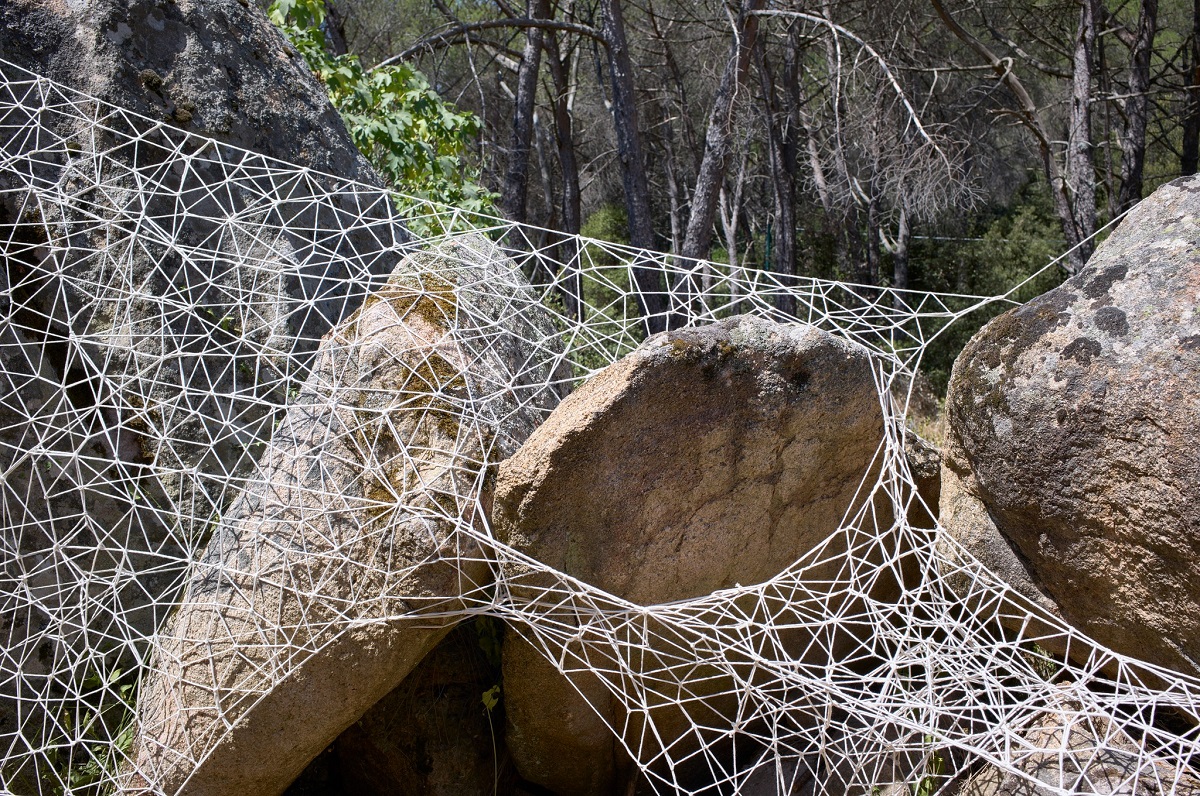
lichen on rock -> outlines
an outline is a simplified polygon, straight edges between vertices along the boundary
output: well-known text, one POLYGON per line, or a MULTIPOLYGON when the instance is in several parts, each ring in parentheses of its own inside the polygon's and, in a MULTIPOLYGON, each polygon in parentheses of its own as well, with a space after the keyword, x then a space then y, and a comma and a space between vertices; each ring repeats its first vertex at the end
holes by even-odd
MULTIPOLYGON (((1194 443, 1200 433, 1200 355, 1186 343, 1200 332, 1200 210, 1194 177, 1165 185, 1134 209, 1095 253, 1085 269, 1059 287, 994 320, 972 339, 956 362, 947 400, 950 437, 943 474, 942 523, 955 539, 1045 613, 1060 616, 1111 649, 1183 672, 1200 673, 1200 515, 1194 497, 1200 474, 1194 443)), ((953 561, 954 545, 943 548, 953 561)))

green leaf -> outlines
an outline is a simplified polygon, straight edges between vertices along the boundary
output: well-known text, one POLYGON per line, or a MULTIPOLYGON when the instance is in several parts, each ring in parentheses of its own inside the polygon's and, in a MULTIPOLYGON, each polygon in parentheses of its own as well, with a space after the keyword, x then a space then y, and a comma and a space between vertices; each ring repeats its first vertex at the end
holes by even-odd
POLYGON ((501 688, 498 684, 493 686, 482 694, 481 701, 485 708, 489 713, 499 705, 501 688))
MULTIPOLYGON (((464 154, 483 126, 475 115, 461 112, 434 92, 425 75, 404 63, 366 70, 356 55, 333 56, 325 47, 323 0, 275 0, 268 11, 272 21, 288 37, 326 88, 333 103, 343 118, 352 141, 396 190, 439 204, 457 205, 478 212, 489 212, 498 196, 476 183, 478 171, 464 163, 464 154)), ((428 214, 409 200, 400 210, 428 214)))

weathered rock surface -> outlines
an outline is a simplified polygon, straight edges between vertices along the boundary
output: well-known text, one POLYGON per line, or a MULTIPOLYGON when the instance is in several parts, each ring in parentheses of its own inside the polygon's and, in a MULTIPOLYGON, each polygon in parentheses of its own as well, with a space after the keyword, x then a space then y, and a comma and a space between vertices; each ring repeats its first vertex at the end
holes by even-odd
MULTIPOLYGON (((817 329, 784 326, 742 316, 708 326, 656 335, 629 356, 598 374, 567 398, 514 456, 500 465, 493 520, 499 538, 538 561, 626 600, 648 605, 698 596, 729 586, 766 581, 827 539, 855 506, 860 482, 872 483, 884 424, 867 353, 817 329)), ((629 764, 606 720, 636 739, 642 736, 594 675, 577 675, 569 682, 528 643, 510 631, 505 640, 504 673, 508 744, 521 776, 564 796, 623 792, 629 764)), ((665 744, 673 742, 692 725, 685 709, 704 726, 721 726, 722 699, 697 702, 688 695, 719 692, 725 682, 719 674, 696 666, 693 682, 680 684, 681 708, 665 680, 654 684, 663 702, 649 713, 665 744)), ((640 665, 651 669, 696 640, 654 626, 664 650, 642 649, 640 665)), ((554 600, 538 593, 551 579, 514 570, 511 589, 515 601, 554 600)), ((813 580, 834 579, 836 565, 813 567, 813 580)), ((586 668, 580 652, 572 646, 564 660, 586 668)), ((591 666, 604 665, 604 654, 592 652, 591 666)), ((672 751, 680 758, 688 740, 672 751)))
POLYGON ((912 527, 930 529, 936 527, 942 487, 941 482, 941 470, 942 452, 935 446, 909 429, 904 440, 904 453, 915 488, 915 494, 920 500, 913 499, 909 504, 907 518, 912 527))
POLYGON ((41 581, 25 603, 0 612, 0 634, 14 652, 0 674, 0 734, 19 732, 35 749, 59 747, 79 731, 43 730, 41 715, 27 706, 58 695, 65 661, 81 662, 71 676, 129 674, 183 581, 189 552, 231 500, 230 474, 248 475, 287 395, 324 334, 357 306, 375 277, 381 285, 398 260, 408 233, 389 219, 387 194, 355 147, 318 81, 255 4, 230 0, 87 0, 0 0, 0 60, 0 93, 5 127, 0 139, 0 327, 21 341, 4 340, 5 370, 17 383, 0 412, 0 463, 6 478, 0 508, 17 537, 0 575, 14 583, 41 581), (44 82, 35 86, 21 67, 142 115, 124 115, 44 82), (232 146, 339 175, 285 175, 276 161, 256 158, 232 146), (347 178, 381 186, 377 192, 336 193, 347 178))
MULTIPOLYGON (((86 621, 90 613, 124 609, 126 622, 150 628, 168 609, 137 598, 147 590, 163 591, 170 580, 155 572, 156 557, 139 544, 139 528, 129 520, 136 507, 135 488, 120 482, 110 437, 80 425, 76 390, 63 389, 63 375, 18 323, 0 320, 0 581, 0 619, 4 672, 0 689, 0 737, 27 739, 30 744, 60 742, 64 735, 52 712, 32 707, 68 698, 70 684, 62 675, 63 662, 112 650, 111 627, 86 621), (85 490, 78 487, 81 470, 94 481, 85 490), (142 572, 140 584, 129 570, 142 572), (73 532, 58 539, 55 530, 73 532), (79 575, 91 572, 91 582, 79 575)), ((0 756, 0 781, 15 794, 41 793, 47 773, 36 760, 10 751, 0 756)), ((117 732, 115 710, 98 715, 94 738, 117 732)), ((6 272, 0 268, 0 319, 12 312, 6 272)), ((158 552, 182 556, 179 548, 164 542, 158 552)), ((129 675, 113 676, 114 688, 133 682, 129 675)), ((86 678, 82 664, 72 675, 86 678)), ((88 705, 97 704, 99 696, 91 693, 88 705)))
MULTIPOLYGON (((160 635, 153 676, 142 687, 135 763, 140 773, 168 794, 280 793, 320 751, 404 678, 450 629, 445 621, 401 615, 455 609, 480 592, 490 580, 490 567, 467 529, 486 499, 487 462, 511 453, 556 398, 544 388, 535 395, 489 388, 518 380, 511 363, 521 340, 548 339, 553 332, 516 268, 492 243, 477 236, 403 262, 385 289, 324 340, 312 373, 276 431, 254 479, 224 515, 191 578, 175 619, 160 635)), ((550 375, 529 349, 518 363, 527 383, 538 384, 550 375)), ((143 787, 142 776, 131 776, 127 790, 143 787)))
POLYGON ((992 321, 972 339, 956 363, 948 394, 949 439, 941 502, 942 523, 968 549, 1030 599, 1116 651, 1192 674, 1200 672, 1200 506, 1195 499, 1200 477, 1200 389, 1200 179, 1186 178, 1162 187, 1131 212, 1081 272, 1057 288, 992 321))
MULTIPOLYGON (((183 0, 167 3, 150 0, 90 0, 86 4, 51 0, 5 0, 0 5, 0 58, 130 111, 232 145, 353 180, 374 184, 378 180, 356 148, 322 87, 299 54, 254 4, 227 0, 183 0)), ((66 117, 45 119, 46 124, 70 124, 66 117)), ((19 79, 25 76, 14 70, 8 77, 19 79)))
POLYGON ((1119 796, 1154 796, 1166 792, 1187 796, 1200 795, 1200 780, 1190 771, 1182 770, 1147 755, 1136 742, 1107 718, 1083 713, 1077 701, 1065 698, 1053 705, 1053 710, 1037 714, 1023 731, 1020 744, 1013 744, 1013 765, 1025 776, 1020 776, 988 764, 951 791, 957 796, 1050 796, 1064 792, 1076 794, 1111 794, 1119 796))
POLYGON ((69 359, 81 380, 114 379, 117 397, 93 396, 112 405, 108 421, 126 459, 155 467, 165 499, 187 503, 196 517, 224 506, 220 477, 253 464, 247 444, 270 435, 270 409, 288 390, 278 376, 292 373, 331 327, 356 308, 373 276, 382 284, 397 262, 409 234, 391 219, 387 191, 337 192, 346 179, 382 187, 304 61, 253 4, 227 0, 53 2, 49 0, 0 1, 0 57, 148 118, 94 109, 84 98, 43 87, 30 92, 27 73, 0 66, 12 84, 0 87, 18 107, 6 113, 6 135, 0 146, 9 168, 0 170, 0 216, 13 288, 35 320, 30 330, 61 367, 69 359), (283 176, 275 163, 193 137, 189 133, 338 176, 283 176), (21 106, 43 91, 66 112, 48 113, 21 106), (239 364, 251 367, 261 388, 250 385, 239 364), (97 131, 90 120, 99 115, 110 130, 97 131), (36 131, 19 131, 15 125, 36 122, 36 131), (254 263, 253 273, 234 264, 254 263))

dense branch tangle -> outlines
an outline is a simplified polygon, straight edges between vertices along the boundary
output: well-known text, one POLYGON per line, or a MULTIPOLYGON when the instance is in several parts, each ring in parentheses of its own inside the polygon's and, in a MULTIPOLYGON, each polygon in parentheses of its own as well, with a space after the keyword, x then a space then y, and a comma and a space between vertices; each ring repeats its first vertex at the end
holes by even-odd
MULTIPOLYGON (((180 132, 6 66, 0 101, 4 133, 0 180, 12 216, 0 227, 8 281, 0 295, 4 396, 0 460, 4 473, 0 620, 10 636, 0 663, 0 697, 13 722, 1 728, 0 788, 78 793, 115 784, 128 767, 129 700, 164 654, 158 632, 214 526, 238 495, 254 493, 257 463, 280 453, 271 434, 289 406, 339 411, 337 394, 303 392, 319 337, 299 330, 340 302, 346 311, 385 285, 380 266, 447 238, 410 242, 386 191, 298 168, 180 132), (181 282, 134 282, 130 263, 143 251, 192 266, 181 282), (204 242, 178 236, 187 224, 237 245, 241 255, 228 262, 206 262, 204 242), (51 283, 63 298, 54 314, 39 314, 32 295, 51 283), (212 448, 235 450, 227 468, 190 456, 212 448), (121 161, 136 145, 141 161, 121 161)), ((592 670, 629 712, 645 711, 660 692, 691 691, 688 674, 705 665, 727 674, 737 690, 696 699, 732 697, 739 707, 726 726, 692 727, 697 744, 685 759, 612 728, 655 792, 680 792, 671 772, 685 763, 710 763, 714 784, 731 793, 753 781, 782 793, 810 775, 818 792, 934 792, 956 772, 987 765, 1029 779, 1027 726, 1072 727, 1082 756, 1115 755, 1128 762, 1118 787, 1153 786, 1169 793, 1200 748, 1194 733, 1174 734, 1153 721, 1163 711, 1200 718, 1200 682, 1111 653, 1020 601, 1006 585, 938 534, 909 526, 903 506, 893 506, 896 524, 873 537, 863 515, 847 516, 831 536, 846 543, 820 547, 770 580, 659 607, 634 605, 549 569, 496 541, 479 518, 480 463, 500 442, 450 437, 460 491, 431 502, 419 483, 376 498, 382 511, 420 505, 452 525, 498 581, 442 617, 494 616, 529 641, 555 666, 592 670), (816 634, 850 624, 870 628, 872 655, 857 661, 793 661, 781 641, 799 617, 816 634), (901 542, 917 554, 916 583, 893 604, 867 597, 878 569, 862 551, 901 542), (845 589, 861 598, 852 613, 831 610, 824 588, 805 576, 829 557, 842 566, 845 589), (505 587, 506 572, 533 570, 549 579, 544 599, 517 601, 505 587), (753 751, 729 769, 721 745, 731 738, 753 751), (1030 619, 1015 637, 1000 630, 1000 615, 1030 619), (633 663, 660 636, 655 669, 633 663), (1071 649, 1071 664, 1043 652, 1053 646, 1071 649), (957 597, 948 580, 969 584, 957 597)), ((662 276, 661 312, 693 325, 742 312, 825 329, 862 347, 873 356, 887 431, 879 446, 880 477, 862 487, 893 504, 913 492, 904 450, 905 381, 942 324, 1007 296, 965 297, 861 287, 697 261, 580 238, 565 248, 536 228, 495 220, 478 231, 507 243, 537 283, 474 286, 506 297, 505 313, 551 312, 554 328, 520 343, 529 358, 472 392, 431 381, 412 395, 412 413, 447 404, 464 417, 485 413, 501 395, 527 409, 629 351, 643 336, 634 270, 650 268, 662 276), (556 311, 561 290, 580 291, 590 300, 584 311, 556 311)), ((510 345, 465 296, 436 293, 460 264, 406 274, 458 314, 453 334, 483 350, 510 345)), ((352 607, 312 584, 300 585, 314 611, 294 620, 311 633, 342 621, 393 622, 404 616, 370 614, 380 597, 366 592, 352 607)), ((271 670, 265 692, 230 695, 260 700, 317 650, 301 647, 271 670)), ((367 414, 344 440, 377 469, 367 414)), ((460 229, 455 209, 425 204, 430 229, 460 229)), ((1086 787, 1064 766, 1064 777, 1038 786, 1063 795, 1086 787)), ((402 456, 422 455, 399 439, 402 456)))

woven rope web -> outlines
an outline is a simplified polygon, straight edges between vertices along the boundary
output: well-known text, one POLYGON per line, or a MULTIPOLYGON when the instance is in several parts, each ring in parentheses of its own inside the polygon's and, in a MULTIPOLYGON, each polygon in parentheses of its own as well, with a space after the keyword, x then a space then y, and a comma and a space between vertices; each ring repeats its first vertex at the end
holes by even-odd
POLYGON ((938 530, 913 528, 905 518, 916 491, 904 452, 908 386, 924 350, 948 323, 1004 297, 950 296, 872 288, 703 263, 472 217, 433 205, 399 218, 390 194, 181 132, 8 66, 0 98, 0 241, 8 266, 0 292, 0 470, 3 474, 0 546, 0 787, 18 793, 96 793, 124 789, 137 774, 154 784, 165 766, 199 765, 235 718, 266 698, 287 675, 354 629, 405 621, 434 625, 482 614, 500 619, 567 674, 595 674, 627 717, 611 727, 653 791, 688 792, 674 772, 702 766, 718 791, 932 795, 988 771, 1049 793, 1175 793, 1193 790, 1200 681, 1114 654, 1028 604, 938 530), (887 433, 878 443, 879 479, 861 486, 893 506, 895 519, 877 530, 870 500, 806 557, 768 581, 666 605, 638 606, 543 566, 494 540, 480 507, 485 462, 499 460, 575 384, 635 348, 643 336, 633 271, 639 267, 662 272, 671 313, 695 325, 742 312, 828 330, 871 352, 887 433), (398 305, 440 311, 450 330, 436 345, 413 332, 410 348, 379 353, 405 362, 410 378, 388 397, 347 382, 353 342, 324 336, 368 297, 383 291, 408 297, 398 305), (184 650, 204 642, 216 660, 253 660, 254 672, 162 708, 208 715, 211 731, 149 759, 135 752, 135 736, 161 738, 171 718, 142 707, 158 678, 178 675, 184 650), (427 560, 381 569, 395 523, 420 523, 463 562, 454 596, 421 598, 404 590, 427 560), (173 625, 175 606, 238 585, 237 567, 262 581, 276 608, 248 595, 224 626, 214 618, 230 601, 173 625), (307 525, 296 550, 239 523, 259 500, 293 501, 291 522, 307 525), (266 471, 313 465, 318 454, 337 460, 281 497, 264 495, 266 471), (664 703, 684 705, 689 724, 674 737, 662 737, 649 717, 664 703), (913 571, 899 599, 873 599, 875 580, 904 565, 913 571), (848 628, 859 642, 849 653, 811 655, 848 628), (388 488, 351 495, 339 486, 365 473, 388 488), (437 365, 453 358, 475 376, 444 375, 437 365), (491 240, 504 242, 514 265, 500 267, 491 240), (800 655, 789 640, 800 630, 810 642, 800 655), (587 307, 566 310, 582 288, 587 307), (322 417, 323 439, 304 430, 322 417), (292 445, 307 432, 308 452, 292 445))

